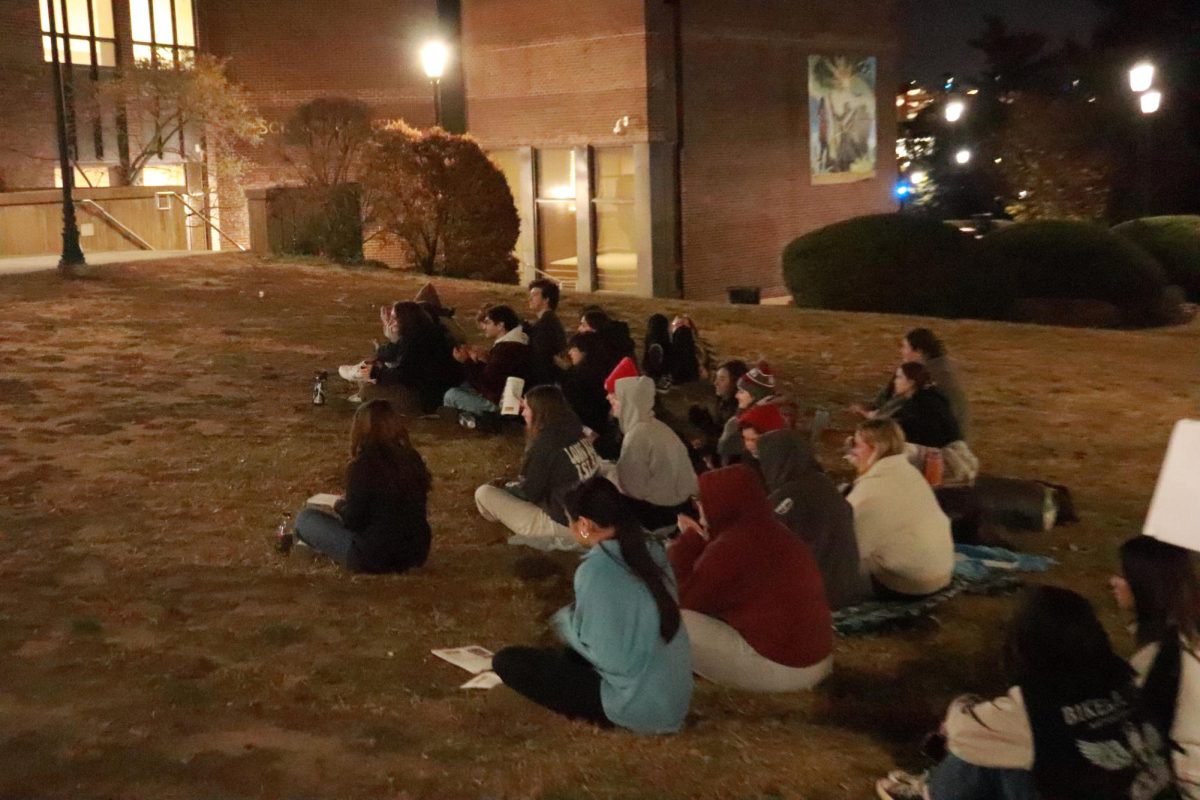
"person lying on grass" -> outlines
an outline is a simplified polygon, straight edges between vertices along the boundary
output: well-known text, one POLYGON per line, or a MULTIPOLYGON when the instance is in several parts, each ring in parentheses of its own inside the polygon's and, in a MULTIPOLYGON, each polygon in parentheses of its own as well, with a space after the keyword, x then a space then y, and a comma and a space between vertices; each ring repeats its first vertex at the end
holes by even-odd
POLYGON ((863 572, 870 575, 879 599, 912 600, 940 591, 950 585, 954 564, 954 551, 949 520, 940 507, 931 486, 906 457, 904 434, 896 423, 889 419, 872 419, 861 423, 854 434, 851 456, 858 473, 847 499, 853 509, 855 533, 863 572))
POLYGON ((673 575, 661 546, 648 538, 628 502, 610 482, 596 475, 566 494, 564 501, 572 535, 587 550, 574 576, 575 601, 554 614, 552 624, 565 646, 548 648, 506 647, 494 655, 492 667, 505 684, 536 703, 565 716, 605 727, 621 727, 639 733, 671 733, 682 729, 694 688, 687 632, 682 628, 673 575))
POLYGON ((680 517, 681 534, 669 549, 669 557, 678 581, 683 620, 691 641, 693 668, 697 674, 723 686, 754 692, 784 692, 810 689, 831 673, 833 630, 821 575, 809 546, 775 519, 760 480, 751 468, 743 464, 705 472, 699 478, 700 520, 680 517))
POLYGON ((298 541, 327 556, 350 571, 373 573, 402 572, 425 563, 430 549, 431 533, 427 518, 427 499, 431 486, 431 476, 422 458, 412 445, 400 416, 388 401, 374 400, 360 406, 354 416, 350 436, 350 460, 346 474, 346 493, 335 505, 332 513, 307 507, 297 514, 295 534, 298 541))
POLYGON ((1089 602, 1077 593, 1057 587, 1040 586, 1027 590, 1010 625, 1003 649, 1004 672, 1011 687, 1005 695, 990 701, 967 695, 952 701, 940 731, 946 754, 925 776, 895 772, 877 782, 877 795, 884 800, 1032 800, 1049 797, 1058 800, 1152 800, 1160 795, 1154 788, 1163 786, 1164 777, 1154 765, 1143 761, 1145 741, 1134 721, 1135 695, 1132 668, 1115 653, 1089 602))
POLYGON ((443 398, 443 405, 460 412, 460 425, 495 431, 499 426, 499 404, 508 378, 513 376, 528 381, 531 357, 528 337, 522 329, 516 312, 506 304, 489 307, 481 317, 480 324, 483 334, 496 342, 488 353, 467 344, 454 349, 453 356, 463 366, 466 379, 462 385, 448 389, 443 398))
POLYGON ((577 546, 568 529, 562 502, 565 494, 598 471, 600 460, 591 443, 584 437, 583 426, 558 387, 545 385, 535 387, 525 394, 522 404, 522 415, 526 423, 527 444, 520 474, 516 480, 500 479, 479 487, 474 496, 480 514, 488 521, 499 522, 514 533, 507 542, 512 545, 524 545, 543 550, 572 550, 577 546))
POLYGON ((1146 536, 1139 536, 1125 542, 1120 548, 1121 576, 1112 578, 1111 583, 1118 607, 1134 614, 1136 639, 1139 649, 1130 660, 1137 673, 1145 719, 1155 727, 1168 752, 1175 787, 1180 797, 1189 800, 1200 799, 1200 585, 1194 565, 1194 554, 1181 547, 1146 536))

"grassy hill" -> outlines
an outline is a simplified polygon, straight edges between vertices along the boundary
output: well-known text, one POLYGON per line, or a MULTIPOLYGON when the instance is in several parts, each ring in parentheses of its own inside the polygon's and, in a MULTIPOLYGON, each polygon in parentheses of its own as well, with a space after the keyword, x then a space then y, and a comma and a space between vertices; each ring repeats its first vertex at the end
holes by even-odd
MULTIPOLYGON (((699 683, 689 727, 679 736, 653 739, 597 731, 546 713, 501 688, 484 694, 458 690, 467 675, 427 654, 430 648, 477 643, 491 648, 546 640, 545 617, 570 597, 571 556, 558 559, 558 574, 534 582, 517 578, 502 530, 477 518, 471 495, 479 482, 516 471, 522 442, 514 436, 489 438, 440 421, 412 420, 413 439, 436 475, 431 507, 435 543, 428 567, 406 576, 351 577, 326 564, 279 558, 268 546, 275 525, 314 491, 340 491, 351 405, 334 396, 325 408, 308 402, 312 375, 368 353, 379 304, 412 296, 421 281, 405 274, 262 262, 243 255, 103 267, 93 279, 67 283, 48 273, 0 279, 0 759, 0 796, 518 798, 847 798, 868 796, 873 779, 898 763, 917 767, 916 742, 955 693, 1001 689, 997 653, 1012 597, 960 597, 941 609, 935 621, 887 636, 837 641, 835 676, 811 695, 751 697, 699 683)), ((1105 589, 1118 542, 1138 531, 1173 421, 1198 412, 1196 356, 1200 325, 1134 332, 1075 330, 978 322, 934 321, 964 373, 974 409, 977 451, 991 474, 1039 477, 1072 487, 1083 522, 1017 541, 1021 547, 1060 558, 1061 566, 1043 578, 1078 590, 1095 600, 1122 650, 1132 649, 1105 589)), ((596 299, 639 329, 652 311, 688 309, 721 357, 769 358, 787 391, 803 405, 839 408, 873 393, 893 368, 899 335, 919 321, 914 318, 572 295, 560 312, 568 321, 596 299)), ((480 303, 506 301, 524 309, 519 288, 439 279, 438 290, 467 323, 480 303)))

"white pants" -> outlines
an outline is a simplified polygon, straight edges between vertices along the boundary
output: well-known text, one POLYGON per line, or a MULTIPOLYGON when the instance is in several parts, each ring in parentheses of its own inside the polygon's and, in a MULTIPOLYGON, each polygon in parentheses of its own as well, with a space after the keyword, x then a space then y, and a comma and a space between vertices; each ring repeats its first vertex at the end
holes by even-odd
POLYGON ((756 652, 735 629, 718 619, 687 609, 680 612, 691 643, 693 672, 717 684, 740 690, 756 692, 790 692, 810 689, 831 673, 832 667, 832 654, 816 664, 799 668, 788 667, 768 659, 756 652))
POLYGON ((567 527, 556 522, 537 505, 520 499, 502 488, 486 484, 479 487, 474 495, 479 514, 487 521, 501 523, 515 534, 507 540, 509 545, 523 545, 542 550, 575 550, 579 548, 567 527))

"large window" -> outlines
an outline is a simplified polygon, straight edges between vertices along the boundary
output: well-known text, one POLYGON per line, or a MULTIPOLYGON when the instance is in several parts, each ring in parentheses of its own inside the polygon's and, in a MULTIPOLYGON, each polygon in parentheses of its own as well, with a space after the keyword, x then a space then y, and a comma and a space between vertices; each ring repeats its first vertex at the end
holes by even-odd
POLYGON ((539 268, 557 279, 572 281, 577 280, 578 264, 576 241, 576 212, 575 155, 572 149, 548 149, 537 151, 536 160, 537 247, 539 268))
POLYGON ((193 16, 193 0, 130 0, 130 8, 134 59, 141 61, 171 65, 189 64, 194 60, 196 42, 193 16))
POLYGON ((514 200, 518 213, 520 226, 519 233, 515 248, 515 254, 519 261, 523 261, 530 232, 530 220, 526 219, 523 208, 522 197, 529 197, 529 188, 522 186, 522 154, 516 150, 493 150, 487 154, 498 167, 504 176, 514 200))
POLYGON ((611 148, 598 148, 595 152, 594 204, 596 231, 596 289, 634 293, 638 287, 637 214, 635 187, 635 160, 632 146, 611 148))
POLYGON ((112 0, 38 0, 41 22, 44 61, 52 61, 52 42, 50 32, 50 10, 53 6, 55 30, 60 61, 64 63, 108 67, 116 66, 116 47, 113 21, 112 0))

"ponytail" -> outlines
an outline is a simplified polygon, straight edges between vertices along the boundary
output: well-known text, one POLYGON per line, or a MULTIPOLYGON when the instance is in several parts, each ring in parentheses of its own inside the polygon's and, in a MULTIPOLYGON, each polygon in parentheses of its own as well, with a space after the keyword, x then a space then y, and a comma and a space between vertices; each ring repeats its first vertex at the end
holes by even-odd
POLYGON ((647 546, 647 535, 626 499, 611 482, 602 477, 594 476, 567 493, 564 502, 568 516, 574 518, 585 517, 601 527, 614 529, 614 535, 627 569, 644 584, 654 599, 660 618, 659 632, 664 642, 670 642, 679 630, 681 619, 678 603, 667 588, 665 572, 654 560, 647 546))

